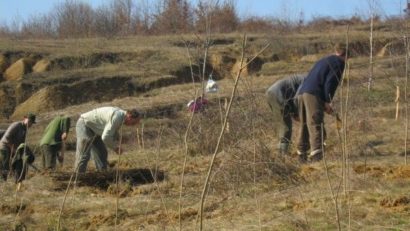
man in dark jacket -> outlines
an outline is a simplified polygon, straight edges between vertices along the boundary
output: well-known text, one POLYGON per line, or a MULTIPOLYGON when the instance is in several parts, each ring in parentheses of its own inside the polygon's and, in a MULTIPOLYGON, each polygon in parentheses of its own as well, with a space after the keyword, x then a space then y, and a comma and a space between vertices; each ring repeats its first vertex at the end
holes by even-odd
POLYGON ((24 117, 23 121, 15 122, 10 125, 3 136, 0 141, 0 173, 4 180, 7 180, 8 173, 10 169, 10 164, 11 166, 10 159, 11 155, 16 151, 20 144, 25 143, 26 135, 27 131, 36 121, 36 117, 33 113, 28 113, 28 115, 24 117))
POLYGON ((313 161, 317 161, 321 160, 323 156, 323 152, 322 148, 325 137, 324 134, 324 112, 331 114, 334 112, 331 103, 336 90, 341 80, 345 65, 345 60, 347 57, 347 51, 345 45, 337 44, 335 47, 335 54, 321 59, 315 64, 302 84, 297 96, 299 109, 299 114, 301 125, 299 130, 298 145, 298 153, 300 162, 313 161), (310 155, 306 154, 310 148, 310 155))
POLYGON ((298 112, 295 97, 297 90, 303 81, 305 76, 299 75, 294 75, 279 80, 274 83, 266 92, 267 101, 272 111, 275 123, 276 129, 277 134, 279 138, 279 146, 278 144, 279 153, 284 154, 288 154, 291 139, 292 131, 292 119, 298 120, 298 112))
POLYGON ((15 178, 15 183, 17 184, 22 182, 25 178, 27 173, 28 167, 30 165, 34 162, 35 158, 34 154, 33 153, 29 147, 24 144, 26 143, 23 143, 18 146, 16 151, 12 159, 11 166, 12 171, 15 178))
POLYGON ((63 116, 57 116, 49 123, 44 132, 44 134, 40 142, 40 146, 42 154, 43 169, 48 170, 55 170, 56 166, 57 158, 61 164, 64 159, 64 145, 68 135, 70 127, 70 123, 71 121, 69 117, 63 116))

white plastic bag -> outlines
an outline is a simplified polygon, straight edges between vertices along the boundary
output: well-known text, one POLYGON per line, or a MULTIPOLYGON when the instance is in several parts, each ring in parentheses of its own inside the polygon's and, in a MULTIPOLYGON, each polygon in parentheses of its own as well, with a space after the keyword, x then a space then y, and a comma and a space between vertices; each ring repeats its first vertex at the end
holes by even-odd
POLYGON ((214 80, 210 79, 207 82, 207 84, 205 88, 205 91, 208 93, 216 93, 218 90, 218 86, 216 82, 214 80))

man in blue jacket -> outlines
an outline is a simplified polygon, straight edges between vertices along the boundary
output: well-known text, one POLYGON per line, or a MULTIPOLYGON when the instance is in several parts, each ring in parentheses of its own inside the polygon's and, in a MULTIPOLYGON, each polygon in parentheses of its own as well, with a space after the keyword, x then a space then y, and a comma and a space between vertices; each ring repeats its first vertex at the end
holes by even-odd
POLYGON ((301 162, 312 161, 320 161, 323 157, 323 152, 322 148, 325 137, 322 134, 322 126, 324 129, 324 112, 331 114, 334 112, 331 103, 336 90, 341 80, 345 65, 345 60, 347 57, 347 53, 346 46, 342 44, 337 44, 335 47, 335 54, 320 59, 313 67, 305 79, 297 95, 300 121, 300 126, 297 146, 298 150, 299 159, 301 162), (310 148, 310 154, 307 153, 310 148))

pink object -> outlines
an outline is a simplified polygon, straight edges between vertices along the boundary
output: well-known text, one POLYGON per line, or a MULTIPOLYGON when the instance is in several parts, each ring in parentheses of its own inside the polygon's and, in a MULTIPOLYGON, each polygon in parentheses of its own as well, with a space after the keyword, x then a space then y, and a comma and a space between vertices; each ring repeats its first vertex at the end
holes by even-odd
POLYGON ((200 112, 204 110, 205 110, 207 103, 208 105, 208 100, 201 98, 203 97, 198 97, 195 101, 188 106, 188 110, 195 113, 200 112))

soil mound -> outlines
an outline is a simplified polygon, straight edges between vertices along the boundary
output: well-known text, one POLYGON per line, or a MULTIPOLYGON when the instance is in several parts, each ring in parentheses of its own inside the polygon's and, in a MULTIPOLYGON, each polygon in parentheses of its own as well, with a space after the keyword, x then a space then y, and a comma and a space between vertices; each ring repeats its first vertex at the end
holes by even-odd
POLYGON ((14 112, 11 117, 14 118, 21 118, 29 112, 37 113, 42 112, 49 110, 54 110, 60 107, 59 103, 63 100, 61 94, 58 94, 58 86, 50 86, 42 89, 32 95, 29 99, 22 103, 17 106, 14 112))
POLYGON ((8 67, 4 73, 4 79, 6 80, 13 81, 22 79, 24 75, 32 71, 32 68, 35 62, 35 60, 30 58, 21 58, 17 62, 13 63, 9 68, 8 67))
MULTIPOLYGON (((250 58, 245 59, 243 64, 242 65, 244 65, 249 62, 248 66, 244 67, 242 71, 242 76, 247 76, 257 72, 261 69, 264 62, 261 58, 257 57, 250 62, 250 58)), ((241 60, 239 59, 238 59, 233 66, 231 70, 231 75, 235 78, 241 66, 241 60)))
POLYGON ((50 61, 46 59, 43 59, 39 61, 33 66, 32 71, 35 72, 40 72, 49 71, 51 66, 51 62, 50 61))
POLYGON ((130 77, 105 77, 107 78, 92 79, 76 82, 71 84, 63 85, 46 86, 35 93, 22 103, 17 106, 11 118, 19 118, 29 112, 37 113, 60 109, 72 105, 80 104, 86 102, 94 101, 99 102, 108 101, 120 97, 125 97, 128 93, 126 83, 129 81, 130 77))

